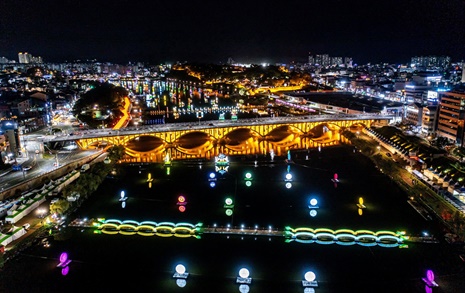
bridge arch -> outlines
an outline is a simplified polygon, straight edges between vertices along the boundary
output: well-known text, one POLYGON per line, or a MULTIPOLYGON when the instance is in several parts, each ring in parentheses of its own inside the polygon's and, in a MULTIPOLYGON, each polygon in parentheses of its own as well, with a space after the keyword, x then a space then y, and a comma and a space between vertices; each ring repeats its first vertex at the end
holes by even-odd
POLYGON ((201 158, 210 159, 221 153, 233 155, 268 154, 272 149, 277 156, 286 154, 288 150, 322 147, 343 143, 345 138, 341 136, 342 130, 363 127, 369 127, 378 120, 372 118, 368 119, 358 119, 356 115, 353 119, 330 119, 334 117, 312 118, 307 119, 301 118, 291 118, 276 121, 271 119, 265 124, 266 120, 252 120, 235 124, 231 123, 202 125, 187 124, 176 129, 176 125, 162 126, 159 131, 155 128, 148 131, 131 132, 121 131, 105 133, 101 136, 76 138, 76 142, 81 149, 89 149, 104 145, 123 145, 131 162, 162 162, 165 155, 169 154, 172 159, 201 158), (149 140, 156 141, 153 148, 142 148, 135 143, 139 141, 149 140), (196 136, 200 137, 201 143, 190 145, 185 141, 196 136), (240 139, 232 139, 233 136, 239 136, 240 139), (277 135, 281 130, 285 134, 277 135))

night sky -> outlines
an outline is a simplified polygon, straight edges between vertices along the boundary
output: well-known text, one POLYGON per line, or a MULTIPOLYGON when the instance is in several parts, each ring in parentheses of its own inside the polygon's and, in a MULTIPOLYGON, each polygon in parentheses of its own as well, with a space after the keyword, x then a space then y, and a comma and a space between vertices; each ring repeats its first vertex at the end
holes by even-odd
POLYGON ((56 62, 93 59, 103 62, 127 63, 132 62, 168 63, 179 61, 225 63, 230 57, 237 62, 250 63, 267 62, 271 63, 306 62, 308 54, 327 54, 331 56, 352 57, 355 63, 364 64, 371 62, 408 63, 413 56, 434 55, 450 55, 453 62, 465 60, 465 0, 401 0, 379 1, 324 0, 248 1, 175 0, 163 1, 151 0, 0 0, 0 55, 17 61, 18 52, 28 52, 35 56, 42 56, 45 62, 56 62))

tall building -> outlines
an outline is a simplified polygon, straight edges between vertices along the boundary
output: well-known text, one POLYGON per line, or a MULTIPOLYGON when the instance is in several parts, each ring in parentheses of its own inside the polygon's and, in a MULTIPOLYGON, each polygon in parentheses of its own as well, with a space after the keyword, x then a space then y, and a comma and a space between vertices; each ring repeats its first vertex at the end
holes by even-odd
POLYGON ((465 91, 457 90, 452 90, 454 91, 445 92, 441 95, 439 107, 438 121, 437 130, 437 135, 448 139, 463 147, 464 145, 464 136, 465 114, 465 91))
POLYGON ((427 106, 423 108, 422 121, 421 127, 421 132, 426 135, 431 135, 435 133, 436 129, 436 116, 438 107, 437 105, 433 105, 431 106, 427 106))
POLYGON ((308 64, 311 65, 316 65, 320 67, 339 66, 343 65, 344 66, 348 68, 349 68, 353 67, 352 62, 352 58, 350 57, 330 57, 329 54, 318 54, 314 56, 309 51, 308 60, 308 64))
POLYGON ((18 55, 19 63, 26 64, 31 63, 32 57, 32 55, 26 52, 25 53, 19 52, 18 55))
POLYGON ((344 59, 344 63, 347 68, 349 68, 353 67, 353 61, 351 57, 345 57, 344 59))
MULTIPOLYGON (((18 156, 21 148, 19 135, 18 126, 17 122, 12 120, 1 120, 0 123, 0 133, 2 133, 5 137, 8 142, 6 149, 5 148, 6 153, 10 153, 14 154, 15 157, 18 156)), ((2 158, 1 157, 1 153, 0 155, 0 159, 4 159, 2 158)))
POLYGON ((20 52, 18 54, 19 63, 27 64, 30 63, 43 63, 42 57, 38 56, 33 56, 29 53, 25 52, 24 53, 20 52))
POLYGON ((418 103, 409 103, 406 108, 406 112, 405 121, 408 123, 417 127, 422 125, 423 115, 423 108, 422 104, 418 103))
POLYGON ((445 68, 449 66, 451 62, 451 58, 448 56, 417 56, 411 58, 411 65, 418 67, 428 68, 437 67, 445 68))
POLYGON ((415 82, 408 82, 405 86, 403 91, 406 103, 418 103, 424 105, 428 104, 427 103, 427 95, 428 91, 432 90, 434 86, 428 85, 419 85, 415 82))
POLYGON ((462 77, 461 82, 464 83, 465 83, 465 62, 463 62, 462 65, 462 77))
POLYGON ((32 59, 32 63, 43 63, 43 60, 41 56, 33 56, 32 59))
POLYGON ((9 63, 10 61, 5 57, 0 57, 0 64, 9 63))
POLYGON ((334 66, 338 66, 343 64, 343 58, 341 57, 331 57, 331 65, 334 66))
POLYGON ((309 52, 308 60, 308 64, 310 65, 314 65, 315 64, 315 60, 313 56, 312 57, 311 52, 309 52))
POLYGON ((330 58, 328 54, 324 54, 320 55, 316 55, 315 58, 315 64, 319 64, 318 65, 323 67, 330 66, 330 58))

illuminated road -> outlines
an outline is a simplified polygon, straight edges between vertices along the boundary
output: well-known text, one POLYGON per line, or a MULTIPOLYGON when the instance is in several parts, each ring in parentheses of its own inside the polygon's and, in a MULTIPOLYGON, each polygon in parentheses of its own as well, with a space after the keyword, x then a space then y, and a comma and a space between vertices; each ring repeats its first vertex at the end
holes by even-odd
POLYGON ((78 149, 71 151, 57 151, 54 158, 44 159, 42 154, 36 154, 34 150, 28 153, 29 158, 18 158, 17 160, 23 167, 32 166, 31 170, 15 171, 11 169, 3 171, 0 175, 0 192, 11 188, 14 186, 23 182, 53 171, 62 166, 64 166, 71 162, 93 155, 97 151, 93 150, 83 151, 78 149), (57 161, 60 166, 55 166, 57 161))
POLYGON ((212 121, 204 121, 199 124, 194 122, 186 123, 182 123, 160 124, 147 126, 133 127, 129 127, 118 130, 106 129, 84 130, 71 135, 62 135, 46 136, 42 138, 45 141, 55 142, 60 141, 69 141, 86 138, 106 137, 110 136, 140 134, 148 132, 164 132, 191 129, 191 130, 230 127, 264 125, 289 123, 306 122, 344 121, 355 120, 392 120, 394 117, 390 115, 379 115, 367 113, 366 114, 352 115, 314 115, 295 117, 279 117, 248 119, 242 119, 235 121, 220 121, 216 120, 212 121))

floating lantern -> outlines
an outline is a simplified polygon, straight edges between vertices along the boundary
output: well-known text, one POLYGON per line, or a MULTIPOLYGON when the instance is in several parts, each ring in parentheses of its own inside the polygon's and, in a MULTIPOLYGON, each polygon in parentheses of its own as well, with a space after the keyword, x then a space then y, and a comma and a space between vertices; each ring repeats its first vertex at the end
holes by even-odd
POLYGON ((249 277, 250 275, 250 273, 248 269, 246 268, 241 268, 239 271, 239 275, 236 280, 237 283, 246 284, 250 284, 252 280, 253 279, 249 277))
POLYGON ((310 271, 309 271, 304 274, 304 280, 302 280, 302 285, 305 287, 318 287, 318 284, 316 280, 316 276, 314 272, 310 271))
POLYGON ((67 266, 71 261, 68 257, 68 254, 66 252, 62 252, 64 253, 61 253, 59 260, 60 261, 58 265, 57 266, 57 267, 61 267, 63 268, 67 266))

